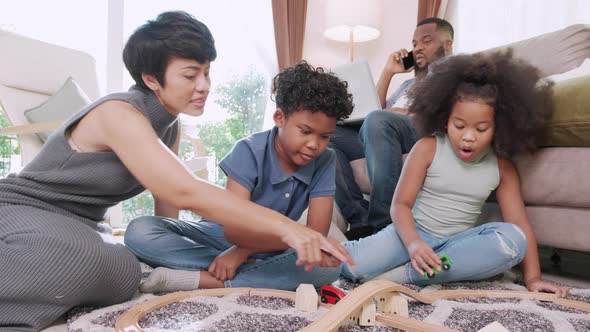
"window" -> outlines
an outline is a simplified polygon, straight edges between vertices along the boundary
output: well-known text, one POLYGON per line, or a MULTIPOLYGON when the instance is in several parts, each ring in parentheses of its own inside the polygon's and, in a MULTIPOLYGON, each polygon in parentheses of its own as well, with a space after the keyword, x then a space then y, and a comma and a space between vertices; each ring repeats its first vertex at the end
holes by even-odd
MULTIPOLYGON (((20 167, 21 163, 20 152, 20 148, 17 140, 15 136, 7 135, 0 135, 0 177, 4 177, 13 172, 17 171, 20 167)), ((0 128, 5 128, 11 126, 7 116, 5 114, 0 103, 0 128)))

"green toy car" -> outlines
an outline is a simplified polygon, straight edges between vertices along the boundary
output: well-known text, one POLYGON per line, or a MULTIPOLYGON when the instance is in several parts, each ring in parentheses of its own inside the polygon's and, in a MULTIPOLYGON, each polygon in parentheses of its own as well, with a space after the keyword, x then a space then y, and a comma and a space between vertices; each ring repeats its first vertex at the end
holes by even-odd
MULTIPOLYGON (((440 253, 439 257, 441 261, 441 267, 443 271, 447 271, 451 268, 452 264, 452 260, 450 259, 446 253, 440 253)), ((433 269, 433 273, 431 274, 426 273, 428 272, 424 272, 424 277, 429 279, 433 279, 439 271, 433 269)))

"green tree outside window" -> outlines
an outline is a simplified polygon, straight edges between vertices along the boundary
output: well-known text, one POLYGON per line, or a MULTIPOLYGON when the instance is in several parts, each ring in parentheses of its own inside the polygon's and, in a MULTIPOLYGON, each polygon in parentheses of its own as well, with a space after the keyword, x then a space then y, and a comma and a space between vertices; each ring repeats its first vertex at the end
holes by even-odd
MULTIPOLYGON (((262 129, 267 96, 264 77, 253 70, 243 76, 235 78, 219 86, 216 91, 219 98, 213 101, 229 112, 228 118, 220 122, 205 124, 197 126, 198 135, 205 145, 208 155, 214 156, 217 161, 221 160, 232 148, 236 141, 262 129)), ((125 225, 136 217, 154 214, 154 205, 153 198, 149 192, 145 192, 123 203, 123 221, 125 225)), ((189 143, 181 140, 179 155, 181 159, 186 160, 194 157, 193 146, 189 143)), ((198 220, 199 217, 188 211, 181 211, 180 218, 184 220, 198 220)), ((226 179, 224 173, 219 171, 219 179, 213 179, 218 185, 225 186, 226 179)))

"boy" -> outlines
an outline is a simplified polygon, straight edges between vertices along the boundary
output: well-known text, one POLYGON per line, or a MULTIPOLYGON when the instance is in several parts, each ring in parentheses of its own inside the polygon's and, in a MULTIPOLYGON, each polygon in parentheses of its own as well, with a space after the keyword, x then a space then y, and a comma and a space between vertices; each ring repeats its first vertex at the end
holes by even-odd
MULTIPOLYGON (((305 62, 286 69, 274 78, 273 88, 277 109, 274 114, 275 127, 271 130, 254 134, 238 142, 227 156, 221 161, 220 166, 228 177, 227 189, 238 196, 274 210, 296 221, 309 205, 307 226, 326 235, 330 225, 335 187, 335 153, 326 149, 338 120, 348 117, 353 110, 352 97, 347 91, 347 84, 320 68, 314 68, 305 62)), ((311 283, 318 287, 338 276, 340 271, 338 261, 327 255, 322 258, 321 266, 310 271, 295 264, 296 254, 281 242, 271 239, 262 243, 254 243, 237 229, 229 226, 223 227, 213 221, 190 222, 158 217, 141 217, 131 222, 126 232, 125 243, 141 260, 157 268, 140 288, 144 292, 191 290, 199 288, 252 287, 293 290, 301 283, 311 283)))

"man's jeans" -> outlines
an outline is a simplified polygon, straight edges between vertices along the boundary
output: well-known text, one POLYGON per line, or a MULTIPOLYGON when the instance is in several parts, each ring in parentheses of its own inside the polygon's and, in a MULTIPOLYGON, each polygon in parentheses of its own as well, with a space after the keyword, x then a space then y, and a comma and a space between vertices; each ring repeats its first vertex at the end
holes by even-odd
POLYGON ((336 169, 336 184, 335 201, 343 216, 349 224, 351 228, 356 228, 368 225, 367 216, 368 216, 369 202, 365 199, 361 190, 356 182, 350 163, 352 161, 365 158, 364 149, 358 134, 360 125, 338 125, 335 130, 330 140, 330 146, 336 153, 337 158, 336 169))
POLYGON ((354 269, 345 264, 342 271, 342 277, 358 282, 364 282, 382 273, 403 265, 405 278, 407 282, 419 285, 457 281, 485 279, 506 271, 520 262, 526 253, 527 245, 526 237, 519 227, 509 223, 500 222, 484 224, 448 237, 438 238, 431 235, 417 225, 416 229, 422 240, 429 244, 438 255, 443 252, 448 255, 452 262, 451 270, 438 272, 432 280, 418 273, 412 267, 408 253, 393 224, 391 224, 376 234, 356 241, 345 242, 344 246, 351 255, 356 265, 354 269))
POLYGON ((375 111, 368 114, 359 132, 360 139, 364 146, 368 172, 370 180, 371 192, 368 216, 368 224, 373 228, 375 232, 391 224, 390 208, 394 192, 400 176, 403 163, 402 155, 410 152, 417 140, 416 132, 413 126, 411 117, 390 111, 375 111))
MULTIPOLYGON (((215 258, 233 245, 224 239, 223 227, 210 221, 191 222, 161 217, 146 216, 135 219, 129 225, 125 233, 125 245, 142 261, 153 267, 163 266, 174 269, 206 271, 215 258)), ((327 268, 315 267, 311 272, 306 272, 303 266, 296 266, 297 255, 293 249, 287 249, 285 252, 255 255, 256 262, 242 265, 238 268, 234 279, 225 281, 225 287, 246 287, 279 289, 294 291, 300 283, 309 283, 318 288, 325 284, 329 284, 338 278, 341 268, 327 268)))

